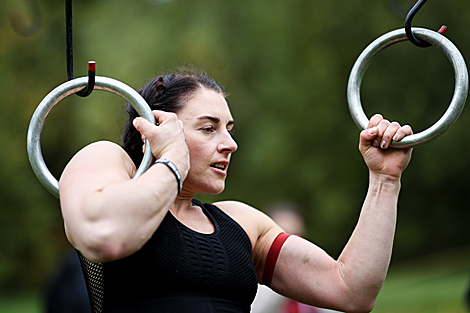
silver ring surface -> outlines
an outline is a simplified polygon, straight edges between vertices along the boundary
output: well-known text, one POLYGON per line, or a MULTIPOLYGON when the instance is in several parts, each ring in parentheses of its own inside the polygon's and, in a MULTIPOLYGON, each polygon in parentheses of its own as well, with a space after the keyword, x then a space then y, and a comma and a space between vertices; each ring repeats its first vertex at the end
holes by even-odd
MULTIPOLYGON (((455 84, 453 97, 449 106, 441 118, 433 125, 424 131, 404 137, 401 141, 392 142, 392 146, 396 148, 407 148, 419 146, 435 139, 440 136, 452 126, 458 118, 464 107, 468 92, 468 72, 464 58, 454 44, 444 36, 437 32, 431 30, 420 28, 412 28, 413 33, 417 36, 442 50, 449 60, 454 71, 455 84)), ((369 121, 362 107, 360 96, 360 90, 362 79, 367 68, 377 53, 386 48, 394 44, 408 39, 404 28, 386 33, 371 43, 360 55, 356 61, 351 71, 348 83, 347 92, 347 96, 350 113, 353 119, 360 129, 366 129, 368 125, 369 121)))
MULTIPOLYGON (((40 182, 50 193, 59 199, 59 186, 58 181, 51 173, 47 167, 44 160, 41 149, 41 134, 45 120, 52 109, 62 100, 68 96, 77 92, 87 85, 88 77, 81 77, 66 82, 57 87, 53 90, 40 102, 33 115, 30 122, 27 135, 27 150, 30 163, 35 174, 40 182)), ((132 105, 139 115, 145 118, 155 125, 155 118, 150 108, 146 102, 136 90, 121 82, 111 78, 96 76, 94 89, 108 91, 118 95, 123 98, 132 105)), ((144 173, 152 163, 154 158, 152 154, 148 140, 146 140, 146 147, 142 162, 133 177, 135 179, 144 173)))

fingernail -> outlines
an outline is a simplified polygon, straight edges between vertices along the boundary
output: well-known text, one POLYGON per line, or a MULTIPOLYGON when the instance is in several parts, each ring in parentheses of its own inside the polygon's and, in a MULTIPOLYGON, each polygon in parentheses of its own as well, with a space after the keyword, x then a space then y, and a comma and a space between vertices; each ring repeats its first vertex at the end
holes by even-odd
POLYGON ((138 119, 140 118, 135 118, 133 121, 134 128, 135 127, 139 126, 138 125, 138 119))
POLYGON ((375 135, 377 132, 377 127, 373 127, 369 129, 369 135, 375 135))
POLYGON ((381 146, 382 149, 386 149, 387 147, 387 143, 384 139, 384 141, 382 141, 381 146))
POLYGON ((372 144, 374 147, 378 147, 379 146, 379 142, 377 139, 373 141, 372 144))
POLYGON ((395 134, 393 138, 393 140, 397 141, 399 139, 399 135, 397 134, 395 134))

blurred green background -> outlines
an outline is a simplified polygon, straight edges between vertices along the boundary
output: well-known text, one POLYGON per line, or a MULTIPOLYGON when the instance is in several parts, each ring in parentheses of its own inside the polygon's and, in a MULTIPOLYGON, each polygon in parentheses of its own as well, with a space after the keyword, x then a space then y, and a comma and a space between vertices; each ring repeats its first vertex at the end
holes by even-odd
MULTIPOLYGON (((302 208, 308 224, 308 238, 337 258, 355 225, 367 187, 368 173, 357 148, 359 131, 348 113, 346 88, 350 70, 361 51, 380 35, 403 26, 405 13, 414 2, 405 0, 358 0, 354 1, 280 0, 81 0, 74 3, 74 39, 75 77, 85 76, 87 60, 97 61, 97 75, 115 78, 137 89, 163 70, 189 64, 204 68, 230 92, 229 103, 237 125, 235 137, 240 147, 233 157, 226 190, 221 195, 198 197, 203 201, 237 199, 264 210, 279 201, 292 201, 302 208)), ((28 1, 2 0, 0 8, 0 299, 15 299, 24 295, 39 297, 59 258, 70 246, 65 239, 58 201, 41 186, 31 169, 26 151, 26 135, 30 119, 39 102, 54 88, 67 80, 65 49, 65 1, 37 0, 39 15, 31 14, 28 1), (16 12, 27 24, 39 19, 40 27, 29 36, 15 30, 9 18, 16 12)), ((443 277, 459 273, 459 288, 452 292, 454 299, 463 299, 470 265, 469 206, 470 112, 465 108, 456 124, 439 139, 414 150, 412 160, 403 178, 391 275, 395 267, 400 274, 392 278, 392 286, 383 288, 383 303, 393 303, 393 279, 405 286, 409 277, 403 265, 428 255, 428 275, 436 277, 435 256, 449 251, 446 258, 439 258, 443 277)), ((452 68, 444 54, 435 47, 422 49, 405 42, 389 47, 374 59, 363 80, 362 99, 366 114, 382 113, 389 119, 412 125, 415 132, 422 131, 437 121, 446 109, 453 95, 454 81, 452 68)), ((102 139, 119 142, 124 117, 122 98, 96 90, 87 98, 72 96, 62 101, 47 118, 42 135, 43 154, 49 169, 57 178, 72 155, 87 144, 102 139)), ((467 59, 470 54, 470 2, 466 0, 428 1, 414 19, 413 26, 438 30, 443 23, 449 27, 447 35, 467 59)), ((447 287, 437 284, 438 291, 447 287)))

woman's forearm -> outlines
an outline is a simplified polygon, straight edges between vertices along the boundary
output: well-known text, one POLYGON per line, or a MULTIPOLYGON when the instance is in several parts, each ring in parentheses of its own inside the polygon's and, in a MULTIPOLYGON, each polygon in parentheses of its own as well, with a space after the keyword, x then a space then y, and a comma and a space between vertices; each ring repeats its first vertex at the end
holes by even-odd
POLYGON ((345 283, 356 296, 359 295, 360 300, 375 302, 377 296, 385 279, 391 256, 396 224, 397 205, 400 186, 400 179, 375 175, 371 173, 368 192, 362 208, 358 223, 349 241, 337 261, 341 264, 341 274, 345 283))
POLYGON ((87 234, 86 239, 97 253, 101 254, 100 259, 105 260, 122 258, 139 250, 152 235, 163 219, 177 195, 177 184, 174 176, 165 165, 157 165, 150 172, 136 180, 111 185, 93 194, 86 203, 86 223, 81 224, 88 230, 82 230, 82 234, 87 234))

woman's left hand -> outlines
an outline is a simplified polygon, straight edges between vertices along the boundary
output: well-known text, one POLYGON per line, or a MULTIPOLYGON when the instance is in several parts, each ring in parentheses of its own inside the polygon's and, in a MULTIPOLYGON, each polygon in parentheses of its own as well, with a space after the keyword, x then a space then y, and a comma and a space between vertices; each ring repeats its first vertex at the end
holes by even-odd
POLYGON ((398 141, 413 133, 412 129, 409 125, 401 126, 396 122, 391 123, 383 118, 380 114, 376 114, 371 118, 367 129, 362 131, 360 135, 360 140, 359 149, 371 173, 381 175, 393 179, 399 179, 410 161, 412 149, 400 149, 390 148, 390 144, 394 141, 398 141))

